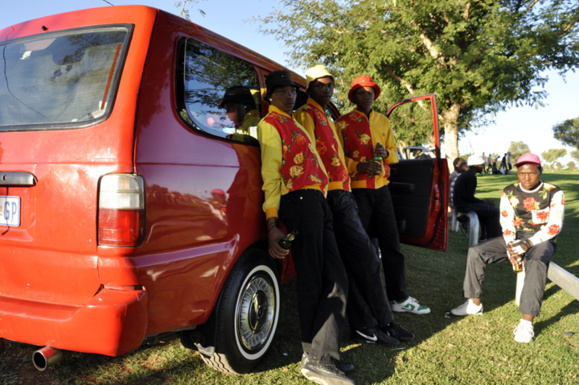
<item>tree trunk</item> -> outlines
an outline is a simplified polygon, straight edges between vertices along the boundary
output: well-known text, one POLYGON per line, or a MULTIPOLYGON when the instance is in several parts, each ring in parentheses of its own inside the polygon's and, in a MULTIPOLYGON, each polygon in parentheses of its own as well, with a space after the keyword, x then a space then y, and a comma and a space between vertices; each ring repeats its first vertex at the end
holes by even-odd
POLYGON ((453 171, 453 160, 459 155, 458 150, 458 121, 460 113, 460 105, 453 103, 448 110, 443 111, 441 115, 444 129, 445 154, 448 161, 448 165, 451 171, 453 171))

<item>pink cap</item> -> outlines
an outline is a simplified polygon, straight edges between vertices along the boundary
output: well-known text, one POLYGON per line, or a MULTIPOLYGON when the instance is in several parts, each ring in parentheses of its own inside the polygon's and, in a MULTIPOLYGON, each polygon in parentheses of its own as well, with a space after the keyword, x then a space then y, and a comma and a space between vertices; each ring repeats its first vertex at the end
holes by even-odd
POLYGON ((516 163, 516 167, 519 167, 520 165, 527 164, 534 164, 538 166, 539 167, 541 167, 541 163, 540 159, 537 155, 530 153, 525 153, 519 157, 516 163))

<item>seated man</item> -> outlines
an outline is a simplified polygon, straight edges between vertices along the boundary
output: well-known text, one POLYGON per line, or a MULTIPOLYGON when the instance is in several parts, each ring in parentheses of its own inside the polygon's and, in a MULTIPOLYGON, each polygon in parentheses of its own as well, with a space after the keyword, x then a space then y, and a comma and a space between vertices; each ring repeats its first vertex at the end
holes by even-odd
POLYGON ((480 155, 473 155, 468 158, 468 169, 459 176, 455 182, 453 193, 453 200, 454 206, 460 213, 467 213, 473 210, 477 215, 481 224, 482 239, 489 239, 499 236, 501 232, 499 221, 499 210, 494 205, 493 200, 482 200, 475 197, 475 192, 477 185, 477 179, 476 174, 482 172, 484 160, 480 155))
POLYGON ((506 187, 503 191, 500 203, 502 235, 470 248, 468 253, 466 271, 464 282, 464 296, 468 299, 464 304, 450 311, 453 315, 462 316, 470 314, 482 315, 483 307, 480 299, 486 264, 499 262, 509 259, 514 269, 522 261, 525 274, 524 285, 521 293, 519 311, 524 315, 514 333, 516 342, 529 343, 534 336, 533 319, 539 315, 546 283, 548 266, 556 248, 556 237, 562 229, 564 213, 564 194, 560 188, 540 180, 542 169, 539 156, 527 152, 519 158, 516 164, 519 181, 506 187))
MULTIPOLYGON (((459 157, 458 157, 453 160, 454 171, 450 174, 449 179, 449 211, 454 208, 453 198, 454 190, 455 183, 459 175, 460 175, 465 171, 469 169, 465 160, 459 157)), ((461 231, 466 235, 468 231, 469 223, 469 216, 462 216, 457 218, 460 226, 461 231)))

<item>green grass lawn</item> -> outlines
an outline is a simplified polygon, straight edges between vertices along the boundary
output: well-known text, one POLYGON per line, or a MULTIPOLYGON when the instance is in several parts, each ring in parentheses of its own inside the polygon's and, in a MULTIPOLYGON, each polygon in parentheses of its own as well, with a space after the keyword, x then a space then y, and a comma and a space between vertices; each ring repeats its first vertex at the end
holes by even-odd
MULTIPOLYGON (((535 340, 529 344, 520 344, 513 341, 513 331, 521 317, 514 302, 516 276, 508 263, 488 266, 482 299, 485 307, 485 315, 460 318, 448 316, 447 311, 463 302, 462 287, 468 240, 462 233, 450 233, 447 253, 435 252, 409 246, 402 246, 407 262, 407 274, 409 293, 433 309, 430 315, 395 314, 397 322, 416 333, 416 341, 397 348, 357 344, 352 341, 346 331, 343 340, 343 358, 355 364, 356 370, 351 377, 359 384, 579 384, 579 302, 551 282, 547 285, 541 315, 535 322, 535 340)), ((35 347, 8 342, 6 351, 0 356, 0 384, 288 384, 310 384, 300 373, 301 350, 296 312, 294 281, 283 287, 281 320, 277 336, 266 358, 251 374, 236 376, 222 374, 206 367, 197 353, 182 347, 178 339, 170 339, 152 346, 144 346, 132 353, 117 358, 66 352, 62 363, 38 373, 29 359, 35 347)), ((578 246, 579 222, 579 171, 564 171, 560 173, 545 173, 541 179, 562 186, 566 196, 566 212, 563 232, 560 236, 554 262, 579 277, 579 263, 575 253, 578 246)), ((479 176, 478 197, 494 198, 498 204, 502 188, 517 179, 515 175, 479 176)))

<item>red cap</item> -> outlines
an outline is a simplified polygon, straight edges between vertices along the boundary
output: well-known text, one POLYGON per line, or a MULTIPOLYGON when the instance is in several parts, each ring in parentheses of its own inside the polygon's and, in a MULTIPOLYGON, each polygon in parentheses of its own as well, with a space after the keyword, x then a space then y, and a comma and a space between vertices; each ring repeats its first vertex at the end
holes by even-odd
POLYGON ((526 153, 522 155, 518 158, 518 159, 515 166, 518 167, 524 164, 533 164, 539 167, 541 167, 541 163, 540 159, 537 155, 530 153, 526 153))
POLYGON ((353 80, 351 89, 348 94, 349 101, 356 104, 352 96, 355 91, 359 88, 364 87, 370 87, 374 88, 374 100, 376 100, 380 94, 381 90, 379 86, 373 82, 372 78, 368 76, 359 76, 353 80))

